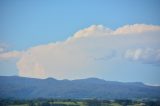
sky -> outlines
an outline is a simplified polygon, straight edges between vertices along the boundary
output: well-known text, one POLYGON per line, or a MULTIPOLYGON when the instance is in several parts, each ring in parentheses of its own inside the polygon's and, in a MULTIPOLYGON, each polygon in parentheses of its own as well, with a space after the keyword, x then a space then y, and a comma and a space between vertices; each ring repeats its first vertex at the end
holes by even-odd
POLYGON ((0 0, 0 71, 0 75, 7 75, 5 76, 16 75, 30 77, 40 78, 53 77, 59 79, 75 79, 91 77, 96 77, 109 80, 128 82, 142 82, 153 85, 160 84, 160 47, 159 49, 160 33, 160 1, 158 0, 91 0, 0 0))

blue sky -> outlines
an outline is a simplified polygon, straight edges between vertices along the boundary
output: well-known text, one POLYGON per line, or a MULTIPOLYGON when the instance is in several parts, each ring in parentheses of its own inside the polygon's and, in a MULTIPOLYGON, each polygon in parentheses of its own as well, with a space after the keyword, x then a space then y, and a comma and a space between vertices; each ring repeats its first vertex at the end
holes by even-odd
POLYGON ((68 36, 72 36, 78 30, 89 26, 93 24, 102 24, 105 26, 112 28, 117 28, 127 24, 132 24, 139 23, 159 25, 160 23, 159 18, 160 20, 160 13, 159 15, 160 5, 159 7, 160 1, 158 0, 124 0, 120 1, 114 0, 75 0, 34 0, 0 0, 0 15, 1 13, 0 22, 0 30, 1 42, 9 44, 9 49, 14 50, 23 50, 32 46, 40 44, 45 44, 49 42, 53 42, 66 39, 68 36))
MULTIPOLYGON (((5 52, 14 50, 19 51, 24 51, 35 46, 48 44, 49 43, 53 43, 57 41, 64 41, 75 34, 78 31, 88 27, 92 25, 98 25, 100 24, 113 30, 126 25, 131 24, 135 24, 160 25, 160 13, 159 15, 160 7, 160 0, 98 0, 1 0, 0 3, 0 39, 0 46, 3 46, 5 48, 5 52)), ((95 68, 93 77, 98 77, 103 78, 107 80, 130 81, 140 81, 148 83, 156 84, 160 84, 160 80, 158 74, 160 75, 160 70, 159 66, 151 64, 144 64, 137 62, 132 62, 124 60, 119 60, 122 65, 117 65, 118 68, 115 68, 114 64, 118 61, 116 60, 111 65, 109 61, 105 62, 101 61, 95 68), (105 72, 108 68, 114 71, 105 72), (104 70, 102 72, 98 72, 98 69, 104 70), (118 73, 114 70, 122 70, 118 72, 118 73), (106 68, 106 64, 110 64, 106 68)), ((18 75, 18 69, 16 65, 18 59, 12 59, 10 60, 0 61, 0 66, 1 68, 0 75, 18 75)), ((92 68, 88 68, 90 66, 86 66, 87 68, 81 68, 87 70, 92 70, 92 68)), ((93 75, 88 74, 88 78, 93 75)), ((39 63, 36 63, 36 66, 39 66, 39 63)), ((148 47, 154 48, 149 45, 148 47)), ((102 52, 98 54, 103 54, 102 52)), ((156 49, 158 48, 154 46, 156 49)))

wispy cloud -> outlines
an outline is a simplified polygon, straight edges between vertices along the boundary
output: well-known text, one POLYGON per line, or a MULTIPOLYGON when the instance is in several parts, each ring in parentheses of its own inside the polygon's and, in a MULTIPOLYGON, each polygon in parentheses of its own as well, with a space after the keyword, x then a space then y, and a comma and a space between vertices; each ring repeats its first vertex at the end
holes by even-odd
POLYGON ((144 63, 155 64, 160 64, 160 49, 154 49, 148 48, 142 49, 138 48, 140 49, 127 50, 126 54, 125 55, 126 58, 134 61, 140 61, 144 63))
POLYGON ((0 46, 0 53, 5 52, 7 50, 8 46, 6 43, 2 43, 1 41, 0 46))
POLYGON ((14 58, 20 58, 22 56, 23 52, 16 51, 12 51, 10 52, 0 53, 0 60, 3 61, 1 60, 6 60, 14 58))

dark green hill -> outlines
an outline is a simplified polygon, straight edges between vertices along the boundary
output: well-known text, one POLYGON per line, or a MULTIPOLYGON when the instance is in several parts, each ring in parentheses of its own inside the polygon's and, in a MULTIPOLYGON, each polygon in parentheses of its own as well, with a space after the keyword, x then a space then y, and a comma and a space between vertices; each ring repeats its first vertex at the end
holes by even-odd
POLYGON ((160 86, 149 86, 144 84, 140 82, 135 82, 127 83, 112 81, 107 81, 100 79, 96 78, 92 78, 75 80, 57 80, 52 78, 42 79, 28 78, 24 77, 12 76, 0 76, 0 98, 9 98, 26 99, 30 99, 42 97, 43 98, 78 98, 82 99, 87 98, 93 98, 114 99, 123 99, 150 98, 154 99, 155 98, 160 98, 160 86))

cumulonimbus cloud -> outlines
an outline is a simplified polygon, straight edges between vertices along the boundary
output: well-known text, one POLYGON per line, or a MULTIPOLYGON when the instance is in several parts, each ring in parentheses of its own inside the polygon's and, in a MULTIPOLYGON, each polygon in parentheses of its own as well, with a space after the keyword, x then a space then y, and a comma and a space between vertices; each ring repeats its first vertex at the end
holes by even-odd
MULTIPOLYGON (((19 61, 17 62, 17 66, 19 70, 19 75, 21 76, 41 78, 50 77, 61 78, 59 79, 66 78, 70 79, 74 78, 87 77, 92 76, 97 73, 94 69, 98 69, 100 60, 107 61, 114 59, 116 62, 116 57, 121 56, 121 54, 125 53, 125 58, 130 60, 135 58, 139 61, 149 61, 151 57, 158 56, 157 51, 160 39, 160 26, 149 25, 141 24, 136 24, 134 25, 127 25, 122 27, 115 30, 112 30, 101 25, 93 25, 89 27, 76 32, 73 36, 69 38, 65 41, 53 43, 49 43, 49 44, 32 47, 22 53, 16 52, 11 52, 4 54, 0 54, 1 59, 2 58, 20 57, 19 61), (138 55, 136 50, 136 48, 156 48, 152 50, 139 50, 141 51, 138 55), (144 54, 147 57, 140 56, 144 54), (150 51, 154 51, 153 55, 150 51), (135 51, 129 51, 135 49, 135 51)), ((155 60, 156 58, 149 62, 160 62, 155 60)), ((107 63, 103 67, 107 67, 107 63)), ((122 56, 121 59, 125 59, 122 56)))

